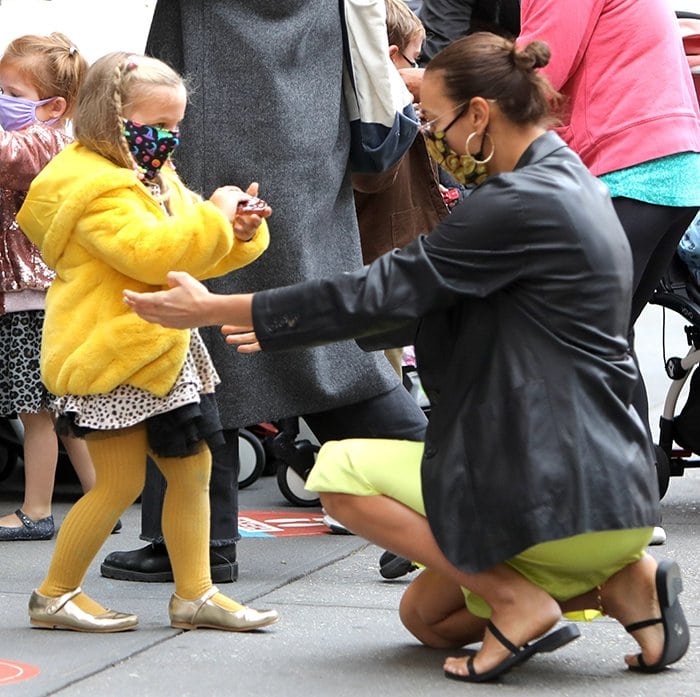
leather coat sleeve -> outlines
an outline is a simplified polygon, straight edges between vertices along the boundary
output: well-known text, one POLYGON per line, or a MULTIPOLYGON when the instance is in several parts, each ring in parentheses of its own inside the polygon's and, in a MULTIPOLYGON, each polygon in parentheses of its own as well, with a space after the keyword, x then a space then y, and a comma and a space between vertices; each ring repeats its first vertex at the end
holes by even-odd
POLYGON ((433 268, 425 251, 423 239, 419 238, 404 249, 387 253, 359 271, 337 275, 327 279, 312 280, 291 286, 255 293, 253 300, 253 314, 255 330, 263 350, 270 351, 317 345, 378 334, 391 334, 404 329, 435 304, 450 302, 450 293, 433 268))
POLYGON ((429 235, 420 237, 405 248, 387 253, 359 271, 306 282, 292 286, 255 293, 253 301, 253 314, 255 330, 263 350, 270 351, 316 345, 353 338, 360 339, 362 347, 375 349, 389 341, 388 337, 402 337, 406 339, 414 334, 418 320, 430 314, 450 307, 466 296, 483 297, 513 282, 522 272, 533 255, 530 245, 518 241, 521 231, 515 219, 519 206, 517 191, 507 180, 493 178, 462 204, 429 235))

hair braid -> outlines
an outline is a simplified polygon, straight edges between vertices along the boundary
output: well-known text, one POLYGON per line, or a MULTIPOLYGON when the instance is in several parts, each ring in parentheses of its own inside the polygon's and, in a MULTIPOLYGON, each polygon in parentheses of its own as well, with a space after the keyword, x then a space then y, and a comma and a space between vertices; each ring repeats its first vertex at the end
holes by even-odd
POLYGON ((124 133, 124 126, 122 113, 123 107, 124 83, 128 75, 129 71, 136 68, 129 63, 128 58, 117 64, 114 71, 114 89, 112 94, 113 114, 115 133, 118 133, 118 142, 123 160, 117 164, 127 167, 134 167, 134 162, 127 142, 124 133))

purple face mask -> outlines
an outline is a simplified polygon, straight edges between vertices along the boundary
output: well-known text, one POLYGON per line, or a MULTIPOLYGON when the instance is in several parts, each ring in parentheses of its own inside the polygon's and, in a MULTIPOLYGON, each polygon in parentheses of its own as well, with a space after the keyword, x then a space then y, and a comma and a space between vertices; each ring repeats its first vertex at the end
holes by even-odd
MULTIPOLYGON (((0 124, 3 129, 10 131, 19 130, 39 120, 36 115, 36 109, 40 106, 53 101, 55 97, 35 102, 27 99, 0 94, 0 124)), ((59 116, 41 123, 50 125, 58 121, 59 116)))

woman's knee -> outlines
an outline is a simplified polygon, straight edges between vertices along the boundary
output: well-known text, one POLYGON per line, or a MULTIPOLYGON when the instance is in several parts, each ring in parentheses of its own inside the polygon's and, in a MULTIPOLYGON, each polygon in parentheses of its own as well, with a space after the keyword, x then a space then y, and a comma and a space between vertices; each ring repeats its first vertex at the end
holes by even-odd
POLYGON ((420 642, 426 646, 433 648, 455 648, 454 642, 442 633, 436 622, 430 621, 423 610, 420 599, 420 594, 411 592, 411 585, 402 597, 399 607, 399 617, 404 627, 420 642))
POLYGON ((410 593, 411 585, 402 597, 399 606, 399 617, 404 627, 417 639, 422 643, 429 646, 433 646, 430 640, 432 633, 428 631, 429 627, 426 623, 421 615, 419 607, 416 605, 414 596, 410 593))
POLYGON ((356 496, 348 494, 332 492, 322 492, 320 495, 320 501, 325 511, 334 518, 341 521, 345 515, 351 513, 354 509, 356 496))
POLYGON ((406 590, 401 600, 399 608, 399 616, 404 627, 424 645, 434 648, 456 648, 482 639, 486 621, 473 615, 467 610, 462 589, 455 583, 432 570, 426 569, 419 574, 406 590))

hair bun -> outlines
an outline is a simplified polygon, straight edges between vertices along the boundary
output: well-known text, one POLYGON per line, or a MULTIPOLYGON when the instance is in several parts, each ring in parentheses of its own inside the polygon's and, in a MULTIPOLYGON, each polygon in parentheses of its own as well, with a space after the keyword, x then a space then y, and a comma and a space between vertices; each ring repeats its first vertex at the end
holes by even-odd
POLYGON ((526 71, 531 71, 546 66, 549 62, 551 55, 550 49, 547 44, 541 41, 536 40, 531 42, 520 50, 514 45, 513 48, 513 61, 516 66, 526 71))

